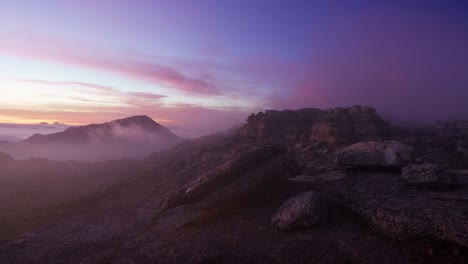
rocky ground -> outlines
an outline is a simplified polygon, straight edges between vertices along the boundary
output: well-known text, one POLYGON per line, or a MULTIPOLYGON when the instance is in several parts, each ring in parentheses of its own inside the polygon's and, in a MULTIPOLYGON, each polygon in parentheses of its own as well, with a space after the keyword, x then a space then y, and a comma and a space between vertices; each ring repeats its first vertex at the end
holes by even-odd
POLYGON ((430 146, 405 140, 410 132, 401 130, 397 135, 392 135, 389 126, 369 107, 356 107, 323 111, 315 109, 285 112, 270 112, 251 116, 245 126, 231 134, 220 134, 182 143, 170 149, 153 155, 145 161, 147 169, 136 175, 124 186, 75 210, 63 218, 56 219, 47 226, 0 245, 0 263, 466 263, 468 259, 468 196, 467 175, 450 162, 460 154, 451 154, 451 142, 456 146, 464 136, 458 135, 455 141, 446 141, 442 144, 449 153, 437 152, 441 156, 449 156, 446 162, 429 158, 434 156, 434 143, 430 146), (365 133, 369 133, 369 140, 362 140, 365 133))

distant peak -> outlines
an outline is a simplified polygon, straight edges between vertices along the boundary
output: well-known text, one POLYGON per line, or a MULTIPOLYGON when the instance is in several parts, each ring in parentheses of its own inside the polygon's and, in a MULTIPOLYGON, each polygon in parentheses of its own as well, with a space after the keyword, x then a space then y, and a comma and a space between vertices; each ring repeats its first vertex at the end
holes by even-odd
POLYGON ((111 121, 111 123, 127 124, 135 123, 142 124, 158 124, 153 119, 146 115, 140 115, 136 116, 133 116, 116 120, 115 121, 111 121))
POLYGON ((143 120, 149 120, 154 121, 153 119, 146 115, 136 115, 138 116, 133 116, 126 118, 123 119, 128 119, 143 120))

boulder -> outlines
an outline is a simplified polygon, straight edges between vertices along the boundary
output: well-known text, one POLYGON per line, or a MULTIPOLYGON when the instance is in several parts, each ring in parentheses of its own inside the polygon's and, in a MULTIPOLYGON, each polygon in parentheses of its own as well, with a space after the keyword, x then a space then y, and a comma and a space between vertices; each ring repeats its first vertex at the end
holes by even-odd
POLYGON ((396 141, 376 142, 370 141, 372 142, 363 142, 355 144, 338 151, 336 154, 335 163, 346 166, 359 167, 402 167, 412 162, 415 157, 415 152, 413 147, 396 141))
POLYGON ((272 224, 282 230, 298 229, 307 228, 313 226, 318 226, 326 224, 328 216, 328 207, 326 203, 317 193, 312 191, 308 192, 302 193, 289 199, 277 209, 271 220, 272 224))
POLYGON ((405 166, 402 170, 402 178, 406 180, 408 183, 416 185, 425 186, 441 187, 448 186, 456 186, 460 183, 457 175, 447 172, 443 166, 432 164, 410 164, 412 165, 405 166))

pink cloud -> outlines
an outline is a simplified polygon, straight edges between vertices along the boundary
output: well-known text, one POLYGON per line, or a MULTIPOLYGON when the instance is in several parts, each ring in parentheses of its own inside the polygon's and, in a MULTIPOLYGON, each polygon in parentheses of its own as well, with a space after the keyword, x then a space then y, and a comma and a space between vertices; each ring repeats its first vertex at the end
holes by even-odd
MULTIPOLYGON (((117 89, 113 87, 89 83, 69 81, 51 81, 32 79, 10 79, 15 81, 28 83, 45 85, 52 86, 60 86, 71 87, 78 86, 84 88, 87 94, 91 94, 114 97, 127 104, 132 105, 137 107, 144 106, 153 106, 159 104, 159 100, 167 96, 148 92, 124 92, 117 89)), ((99 102, 97 100, 81 97, 70 97, 70 98, 78 101, 87 102, 99 102)))
POLYGON ((163 65, 133 58, 124 58, 121 56, 107 52, 103 52, 93 48, 42 37, 29 35, 25 36, 12 35, 14 36, 1 36, 0 43, 0 53, 7 55, 54 62, 66 64, 102 71, 120 74, 136 80, 148 82, 187 93, 207 95, 219 95, 223 92, 212 82, 199 78, 190 77, 183 73, 170 67, 163 65))
POLYGON ((36 84, 40 84, 56 86, 78 86, 90 88, 100 91, 107 92, 116 92, 115 88, 109 86, 105 86, 96 84, 80 82, 68 81, 49 81, 45 80, 29 79, 12 79, 10 80, 21 82, 36 84))
POLYGON ((146 99, 156 99, 154 100, 160 99, 165 97, 167 96, 152 93, 144 92, 128 92, 127 95, 139 98, 146 99))

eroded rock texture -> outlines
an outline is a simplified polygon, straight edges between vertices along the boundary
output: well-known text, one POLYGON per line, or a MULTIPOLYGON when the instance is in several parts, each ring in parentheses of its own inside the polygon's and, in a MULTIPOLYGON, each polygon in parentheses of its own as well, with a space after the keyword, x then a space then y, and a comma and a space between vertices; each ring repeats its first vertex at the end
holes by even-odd
POLYGON ((321 142, 333 145, 339 145, 355 143, 360 141, 381 140, 388 139, 391 135, 389 124, 379 117, 374 109, 366 106, 354 106, 349 108, 336 108, 324 110, 309 108, 297 110, 276 111, 270 110, 256 114, 252 114, 247 120, 247 124, 241 128, 240 133, 247 137, 263 141, 269 141, 284 142, 293 145, 299 142, 321 142))
POLYGON ((340 165, 360 167, 402 167, 410 163, 415 157, 414 147, 395 141, 389 141, 387 142, 363 142, 354 144, 339 151, 336 156, 335 162, 340 165))
POLYGON ((402 169, 402 178, 406 180, 408 183, 421 186, 434 187, 453 187, 458 185, 459 181, 458 176, 452 173, 448 172, 444 166, 437 165, 433 164, 412 164, 407 166, 402 169))
POLYGON ((349 179, 349 189, 345 195, 347 205, 380 233, 399 239, 425 237, 446 241, 464 247, 468 247, 468 220, 465 216, 468 212, 468 192, 466 187, 457 190, 437 191, 425 190, 409 187, 397 177, 376 174, 363 177, 356 177, 349 179))
POLYGON ((219 203, 242 198, 251 193, 257 194, 283 182, 299 173, 299 167, 294 159, 293 159, 280 147, 270 144, 266 144, 255 146, 231 160, 216 168, 200 175, 169 196, 163 204, 164 209, 172 208, 184 204, 196 201, 211 195, 212 196, 210 204, 219 203))
POLYGON ((298 229, 322 225, 326 224, 328 216, 328 207, 326 203, 317 193, 311 191, 309 192, 302 193, 291 198, 279 207, 272 218, 272 224, 282 230, 294 229, 298 229))

